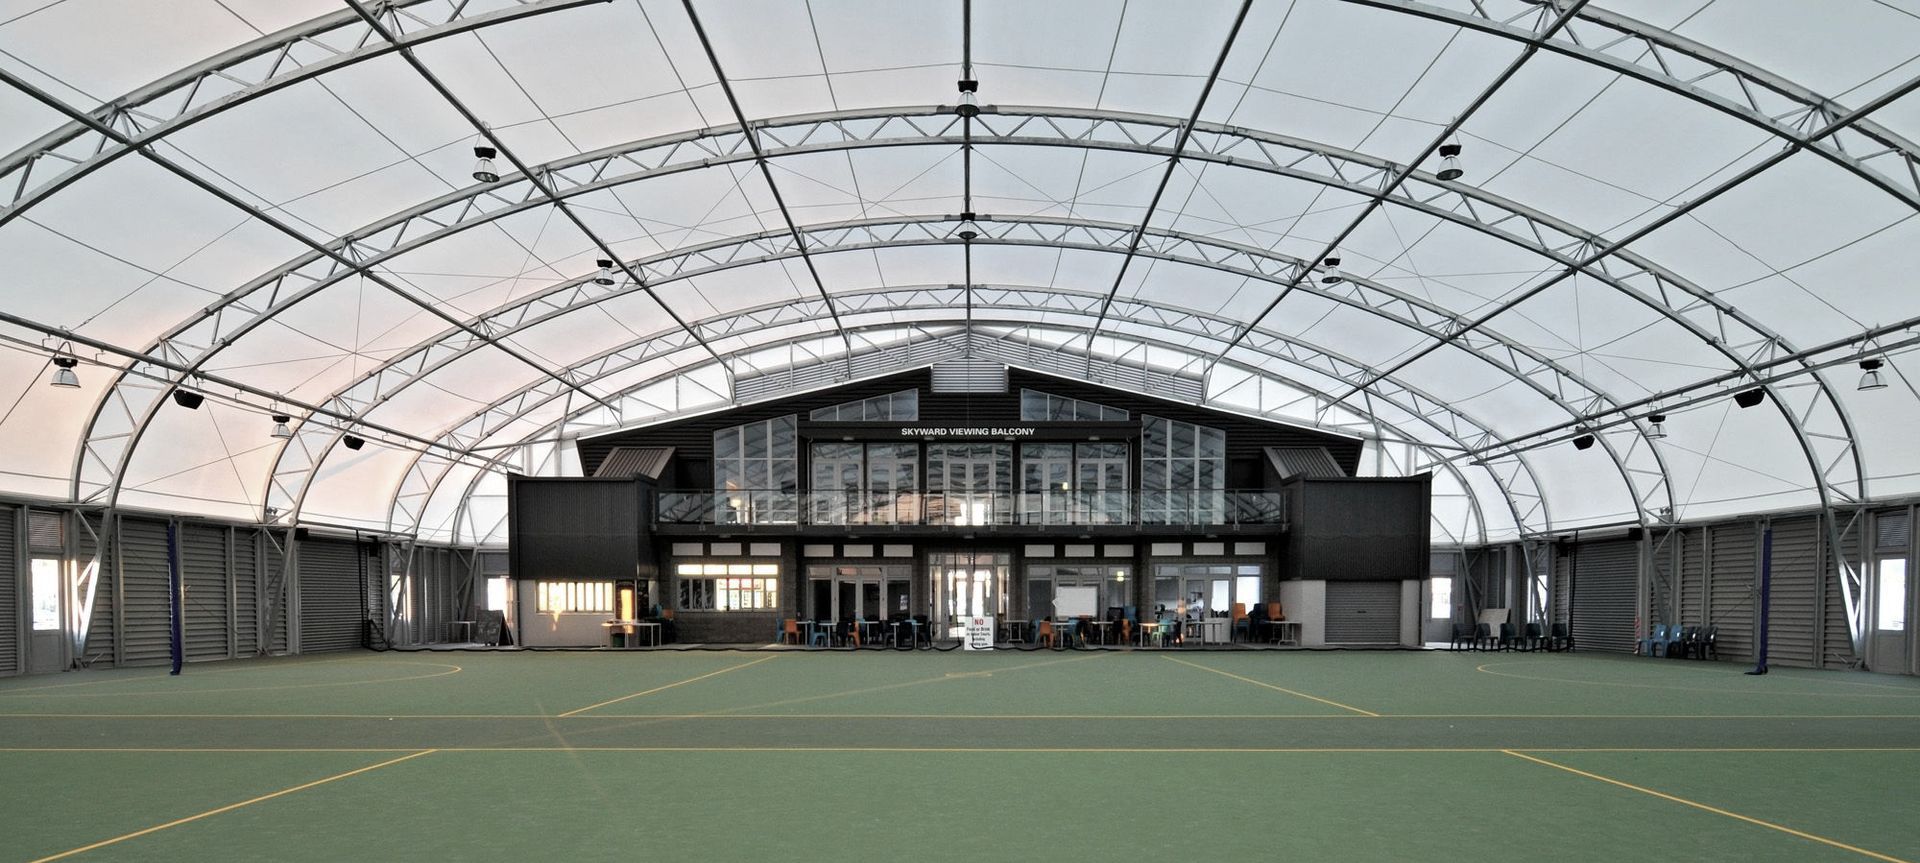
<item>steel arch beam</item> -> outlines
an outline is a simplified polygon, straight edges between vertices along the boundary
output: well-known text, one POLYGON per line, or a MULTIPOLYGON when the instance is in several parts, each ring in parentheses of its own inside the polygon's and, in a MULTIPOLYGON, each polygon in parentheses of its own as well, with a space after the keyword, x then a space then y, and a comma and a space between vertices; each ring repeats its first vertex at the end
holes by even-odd
MULTIPOLYGON (((1136 253, 1163 260, 1205 267, 1276 283, 1307 263, 1257 249, 1156 230, 1152 245, 1136 253)), ((973 224, 981 233, 974 244, 1035 245, 1117 253, 1124 245, 1133 226, 1067 219, 982 220, 973 224)), ((686 252, 634 262, 637 269, 649 275, 648 286, 721 270, 780 260, 793 255, 780 230, 749 237, 707 244, 686 252)), ((818 226, 810 233, 827 238, 811 248, 834 251, 957 243, 960 223, 937 219, 895 219, 818 226)), ((1528 372, 1549 371, 1582 388, 1589 405, 1606 405, 1611 399, 1538 351, 1491 336, 1479 343, 1460 339, 1455 346, 1504 371, 1573 417, 1583 411, 1561 394, 1566 390, 1543 385, 1528 372)), ((641 289, 635 284, 587 291, 589 285, 563 284, 483 316, 473 326, 504 337, 560 316, 641 289), (552 303, 553 296, 568 298, 566 303, 552 303)), ((1453 318, 1451 314, 1419 298, 1357 278, 1333 289, 1312 283, 1300 289, 1420 331, 1453 318)), ((1609 455, 1628 481, 1637 514, 1644 519, 1650 494, 1673 492, 1667 470, 1657 448, 1635 446, 1624 456, 1609 437, 1600 436, 1609 455), (1653 463, 1642 468, 1633 465, 1636 450, 1653 463)), ((359 409, 368 412, 401 388, 460 355, 458 351, 440 353, 435 366, 415 365, 406 356, 390 392, 374 396, 359 409)), ((275 468, 275 495, 291 491, 290 477, 309 475, 331 442, 315 447, 301 446, 293 469, 275 468)), ((1216 336, 1230 335, 1243 325, 1215 322, 1230 329, 1216 336)), ((1477 439, 1488 443, 1499 439, 1490 433, 1477 439)), ((707 332, 709 342, 727 334, 707 332)), ((1447 409, 1438 402, 1428 410, 1447 409)), ((1251 339, 1248 347, 1265 347, 1251 339)))
MULTIPOLYGON (((1394 168, 1389 162, 1281 136, 1257 135, 1224 127, 1205 127, 1190 138, 1191 158, 1251 168, 1364 193, 1394 168)), ((1544 255, 1563 258, 1592 239, 1579 230, 1490 195, 1416 174, 1390 201, 1477 230, 1544 255)), ((675 136, 614 148, 541 168, 550 177, 585 177, 570 195, 728 160, 752 159, 736 129, 675 136), (637 172, 617 173, 619 167, 639 168, 637 172)), ((1026 109, 1000 109, 981 115, 982 132, 1003 143, 1092 147, 1164 154, 1173 129, 1168 119, 1114 114, 1023 113, 1026 109)), ((496 189, 516 183, 510 178, 477 193, 490 200, 465 202, 459 192, 356 232, 355 249, 371 254, 368 267, 458 230, 542 203, 530 189, 503 196, 496 189)), ((851 147, 950 143, 955 119, 927 108, 921 115, 845 114, 798 118, 762 134, 799 141, 786 152, 810 152, 851 147)), ((280 291, 281 309, 324 287, 329 274, 312 273, 295 285, 308 285, 304 291, 285 286, 302 266, 298 260, 231 295, 240 299, 270 287, 280 291)), ((1691 303, 1677 311, 1636 296, 1666 316, 1705 309, 1724 332, 1758 327, 1721 302, 1691 303)), ((1653 289, 1690 286, 1648 262, 1619 280, 1603 272, 1594 275, 1624 291, 1624 279, 1645 276, 1653 289)), ((379 388, 378 372, 336 396, 348 404, 379 388)), ((1561 394, 1576 401, 1592 399, 1598 392, 1582 384, 1577 392, 1561 394)), ((228 338, 235 338, 251 325, 243 321, 230 325, 228 338)), ((1694 288, 1683 292, 1707 302, 1712 296, 1694 288)), ((1763 341, 1770 336, 1763 330, 1752 338, 1763 341)), ((585 291, 578 283, 566 283, 578 293, 585 291)))
POLYGON ((398 44, 383 41, 352 8, 331 13, 238 46, 148 84, 89 112, 95 120, 131 138, 130 146, 77 121, 67 123, 0 159, 0 193, 7 196, 0 210, 0 226, 11 221, 60 190, 121 157, 207 119, 280 90, 342 68, 446 37, 543 14, 612 0, 508 0, 515 5, 482 12, 471 12, 469 3, 448 4, 434 0, 388 0, 392 21, 419 25, 402 36, 398 44))
MULTIPOLYGON (((1806 87, 1726 53, 1646 23, 1589 4, 1540 48, 1638 80, 1738 119, 1787 142, 1804 147, 1916 209, 1920 209, 1920 146, 1882 125, 1862 118, 1823 139, 1808 134, 1847 114, 1850 109, 1806 87)), ((1516 23, 1551 13, 1551 5, 1532 0, 1474 0, 1456 9, 1421 0, 1341 0, 1347 3, 1424 18, 1523 43, 1539 38, 1535 29, 1516 23)))
MULTIPOLYGON (((1367 422, 1377 428, 1391 428, 1428 457, 1422 467, 1443 469, 1453 476, 1469 499, 1481 536, 1485 540, 1486 520, 1472 485, 1458 465, 1416 442, 1420 438, 1406 433, 1406 422, 1424 424, 1457 445, 1462 442, 1453 428, 1422 414, 1413 406, 1403 404, 1402 409, 1409 418, 1403 422, 1387 422, 1376 416, 1368 417, 1367 422)), ((1000 320, 991 313, 1015 310, 1005 305, 986 308, 988 327, 1003 326, 1010 328, 1009 334, 987 339, 968 336, 959 317, 942 322, 950 328, 947 334, 928 333, 930 342, 951 345, 955 340, 966 343, 965 347, 950 347, 947 353, 954 356, 1009 343, 1022 343, 1010 333, 1036 329, 1054 331, 1060 329, 1020 320, 1000 320)), ((1488 464, 1488 474, 1502 496, 1518 530, 1523 534, 1527 531, 1528 518, 1518 510, 1515 501, 1519 496, 1510 487, 1511 480, 1520 479, 1538 490, 1538 479, 1525 459, 1514 459, 1513 474, 1505 476, 1488 464)), ((1310 396, 1327 399, 1328 393, 1315 385, 1267 370, 1229 361, 1229 365, 1250 375, 1280 382, 1310 396)), ((1151 345, 1185 354, 1193 354, 1189 346, 1165 340, 1150 329, 1145 333, 1110 334, 1105 337, 1120 341, 1151 345)), ((894 344, 859 352, 867 356, 879 356, 884 362, 874 366, 870 374, 899 370, 901 353, 911 354, 912 348, 894 344)), ((1042 351, 1076 357, 1072 368, 1051 369, 1023 364, 1018 356, 1002 356, 1015 365, 1027 365, 1041 371, 1064 371, 1070 373, 1081 366, 1081 357, 1091 358, 1086 351, 1067 344, 1039 344, 1042 351)), ((855 332, 911 332, 925 329, 926 321, 907 324, 885 322, 853 326, 855 332)), ((615 397, 650 387, 689 372, 690 368, 677 368, 632 384, 615 397)), ((768 342, 767 348, 828 338, 827 333, 812 332, 768 342)), ((526 440, 542 437, 562 428, 576 412, 570 412, 568 416, 528 433, 526 440)), ((420 495, 425 501, 435 497, 448 472, 442 471, 420 495)), ((1363 367, 1346 357, 1324 357, 1321 365, 1358 368, 1363 367)), ((937 292, 957 297, 966 286, 950 286, 938 289, 908 289, 912 293, 937 292)), ((1541 529, 1551 529, 1551 519, 1546 514, 1544 497, 1536 493, 1541 529)), ((1277 362, 1300 365, 1304 369, 1320 374, 1329 373, 1306 362, 1275 356, 1277 362)), ((473 488, 484 479, 484 474, 475 474, 460 497, 463 502, 473 494, 473 488)), ((910 363, 917 365, 943 358, 940 354, 929 355, 923 352, 910 363)), ((390 528, 418 531, 419 524, 403 525, 396 521, 390 528)), ((1076 312, 1079 317, 1089 317, 1097 313, 1096 306, 1076 312)), ((1048 293, 1044 288, 1002 288, 1027 292, 1048 293)), ((1300 345, 1304 352, 1318 355, 1318 349, 1309 345, 1300 345)), ((932 307, 951 313, 953 306, 948 303, 932 307)), ((1085 298, 1098 299, 1099 295, 1083 294, 1085 298)), ((1038 311, 1056 311, 1047 307, 1038 311)))

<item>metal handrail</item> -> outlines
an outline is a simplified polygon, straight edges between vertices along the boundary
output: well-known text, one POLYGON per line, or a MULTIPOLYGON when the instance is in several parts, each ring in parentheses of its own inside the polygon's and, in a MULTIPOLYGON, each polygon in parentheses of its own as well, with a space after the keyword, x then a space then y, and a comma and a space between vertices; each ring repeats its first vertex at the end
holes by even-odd
POLYGON ((1283 524, 1286 514, 1284 493, 1270 490, 1189 490, 1155 489, 996 492, 735 490, 657 492, 656 523, 717 525, 920 526, 986 527, 997 526, 1211 526, 1283 524))

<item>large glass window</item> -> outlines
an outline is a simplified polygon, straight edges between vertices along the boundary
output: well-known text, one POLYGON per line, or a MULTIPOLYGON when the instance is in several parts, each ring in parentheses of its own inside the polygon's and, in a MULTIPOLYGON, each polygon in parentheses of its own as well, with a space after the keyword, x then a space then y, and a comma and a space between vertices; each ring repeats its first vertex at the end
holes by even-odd
POLYGON ((613 586, 611 582, 560 582, 542 581, 537 583, 537 611, 551 613, 609 613, 613 611, 613 586))
POLYGON ((1104 618, 1110 609, 1132 606, 1131 580, 1132 570, 1131 565, 1087 564, 1083 565, 1036 565, 1028 567, 1028 615, 1035 619, 1052 616, 1058 619, 1071 613, 1086 613, 1086 607, 1062 608, 1062 591, 1078 591, 1071 599, 1076 603, 1085 598, 1085 591, 1093 591, 1092 615, 1104 618))
POLYGON ((1123 422, 1131 419, 1129 411, 1082 400, 1067 398, 1024 388, 1021 392, 1021 420, 1030 422, 1051 421, 1112 421, 1123 422))
POLYGON ((918 420, 918 389, 903 391, 817 409, 809 412, 809 420, 844 422, 918 420))
POLYGON ((1240 604, 1250 613, 1261 600, 1263 567, 1257 564, 1156 564, 1154 568, 1154 613, 1179 614, 1183 608, 1188 618, 1230 616, 1235 604, 1240 604))
POLYGON ((1428 618, 1433 619, 1450 619, 1453 615, 1453 579, 1449 577, 1435 577, 1430 580, 1430 600, 1428 618))
POLYGON ((805 612, 814 619, 841 620, 883 620, 907 616, 910 612, 912 567, 904 564, 880 565, 844 565, 814 564, 807 567, 811 603, 805 612))
POLYGON ((32 627, 34 631, 52 631, 61 629, 60 614, 60 593, 62 589, 62 561, 55 558, 34 558, 31 563, 32 627))
POLYGON ((721 429, 714 433, 714 484, 719 523, 791 523, 797 519, 797 443, 796 416, 787 416, 721 429))
POLYGON ((813 444, 810 451, 811 484, 808 493, 810 519, 817 524, 882 524, 918 522, 919 452, 916 444, 866 444, 838 442, 813 444))
POLYGON ((1223 520, 1225 511, 1226 439, 1223 430, 1143 414, 1141 446, 1141 516, 1143 522, 1167 524, 1217 524, 1223 520))
POLYGON ((772 563, 682 563, 677 566, 679 608, 683 610, 713 611, 772 610, 778 608, 779 565, 772 563))
POLYGON ((1010 524, 1013 520, 1012 471, 1012 448, 1010 444, 967 443, 963 444, 932 444, 927 447, 927 495, 925 519, 928 523, 962 525, 1010 524))

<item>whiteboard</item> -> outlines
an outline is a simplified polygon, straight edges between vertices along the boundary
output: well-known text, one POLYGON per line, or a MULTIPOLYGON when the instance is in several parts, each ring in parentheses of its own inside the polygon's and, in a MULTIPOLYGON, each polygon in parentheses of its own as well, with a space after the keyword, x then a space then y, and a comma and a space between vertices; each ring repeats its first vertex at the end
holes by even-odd
POLYGON ((1097 616, 1097 587, 1061 587, 1056 590, 1054 602, 1054 611, 1056 619, 1065 619, 1080 616, 1097 616))

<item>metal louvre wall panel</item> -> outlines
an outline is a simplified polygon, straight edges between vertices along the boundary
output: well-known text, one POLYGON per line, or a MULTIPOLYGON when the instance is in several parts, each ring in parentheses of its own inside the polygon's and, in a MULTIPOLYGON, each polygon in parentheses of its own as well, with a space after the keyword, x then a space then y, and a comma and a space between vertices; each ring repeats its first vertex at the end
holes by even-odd
MULTIPOLYGON (((79 660, 86 665, 112 665, 117 661, 115 614, 118 578, 113 551, 115 543, 109 540, 96 578, 94 606, 84 654, 79 660)), ((91 530, 77 524, 74 535, 75 554, 78 566, 88 566, 93 559, 96 543, 95 538, 104 527, 101 517, 93 515, 81 515, 91 530)))
POLYGON ((361 546, 351 542, 314 537, 298 544, 299 574, 300 653, 351 649, 361 646, 362 615, 361 582, 361 546))
POLYGON ((1331 644, 1399 644, 1400 638, 1401 581, 1326 581, 1326 599, 1325 640, 1331 644))
POLYGON ((1639 543, 1628 540, 1581 543, 1576 552, 1570 627, 1578 648, 1630 652, 1635 648, 1634 618, 1638 587, 1639 543))
POLYGON ((0 507, 0 676, 7 676, 22 672, 20 637, 28 624, 22 620, 19 601, 21 577, 19 566, 20 554, 19 524, 20 510, 9 507, 0 507))
POLYGON ((1565 623, 1569 620, 1571 608, 1571 598, 1573 586, 1571 547, 1550 546, 1553 550, 1553 569, 1550 623, 1565 623))
POLYGON ((167 551, 166 523, 128 517, 122 519, 118 544, 122 556, 120 570, 123 580, 120 593, 123 604, 120 616, 122 625, 121 650, 126 665, 138 665, 168 662, 170 657, 169 565, 167 551))
POLYGON ((1704 544, 1703 531, 1689 528, 1676 537, 1676 541, 1682 543, 1680 550, 1681 559, 1678 592, 1680 596, 1681 617, 1678 622, 1684 625, 1702 625, 1705 621, 1706 580, 1704 573, 1704 544))
POLYGON ((259 587, 260 570, 258 554, 259 532, 254 530, 237 530, 234 534, 233 566, 234 616, 233 627, 237 654, 243 656, 253 655, 259 652, 259 587))
POLYGON ((187 523, 180 529, 180 554, 185 594, 183 604, 183 653, 188 660, 229 658, 231 626, 227 541, 227 528, 187 523))
MULTIPOLYGON (((1823 651, 1822 664, 1828 667, 1853 667, 1858 660, 1853 647, 1848 623, 1844 589, 1837 571, 1837 565, 1830 548, 1822 570, 1823 596, 1823 624, 1822 639, 1823 651)), ((1857 524, 1853 529, 1841 531, 1840 540, 1845 560, 1856 561, 1860 559, 1860 528, 1857 524)), ((1844 517, 1840 526, 1846 526, 1844 517)))
POLYGON ((259 540, 263 545, 266 568, 259 576, 258 584, 261 591, 269 593, 261 610, 272 617, 273 625, 271 636, 270 653, 278 655, 290 652, 288 631, 290 613, 288 582, 280 581, 285 557, 282 548, 275 545, 275 541, 262 533, 259 540), (278 588, 270 590, 278 582, 278 588))
POLYGON ((1769 624, 1768 662, 1791 666, 1812 667, 1817 664, 1816 626, 1821 578, 1820 573, 1821 550, 1819 523, 1814 517, 1775 520, 1772 524, 1773 534, 1769 624))
POLYGON ((1723 656, 1751 657, 1754 649, 1755 585, 1757 570, 1757 533, 1752 523, 1731 523, 1710 528, 1710 567, 1709 622, 1718 627, 1717 650, 1723 656))

